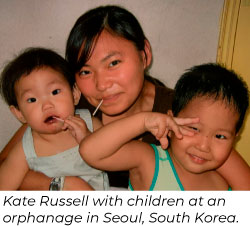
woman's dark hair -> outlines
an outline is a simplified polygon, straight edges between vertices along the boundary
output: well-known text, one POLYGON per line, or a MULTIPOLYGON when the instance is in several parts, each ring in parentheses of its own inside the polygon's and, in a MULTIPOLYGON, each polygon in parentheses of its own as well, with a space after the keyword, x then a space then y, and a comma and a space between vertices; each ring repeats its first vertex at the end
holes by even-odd
POLYGON ((74 77, 72 72, 67 61, 61 56, 55 52, 51 50, 43 48, 28 48, 23 51, 13 60, 6 65, 1 75, 0 84, 0 90, 1 94, 8 105, 13 105, 18 108, 17 101, 15 91, 15 85, 18 80, 23 76, 27 76, 33 71, 40 68, 47 67, 51 68, 60 73, 64 76, 65 80, 69 82, 69 84, 73 89, 74 81, 74 77))
POLYGON ((234 72, 229 70, 217 64, 209 63, 192 67, 183 74, 177 82, 175 89, 175 95, 172 107, 172 109, 174 116, 178 116, 179 112, 185 108, 190 101, 197 97, 210 97, 216 100, 223 100, 227 104, 234 107, 239 114, 239 119, 236 126, 236 132, 238 132, 242 125, 246 111, 249 105, 249 92, 246 84, 241 77, 234 72))
POLYGON ((81 68, 88 60, 91 56, 97 40, 101 33, 104 29, 113 34, 119 36, 132 42, 139 51, 144 51, 145 42, 146 38, 142 29, 138 21, 134 15, 122 7, 109 5, 95 8, 88 11, 78 18, 70 33, 67 41, 66 50, 66 59, 69 63, 75 73, 79 71, 81 68))

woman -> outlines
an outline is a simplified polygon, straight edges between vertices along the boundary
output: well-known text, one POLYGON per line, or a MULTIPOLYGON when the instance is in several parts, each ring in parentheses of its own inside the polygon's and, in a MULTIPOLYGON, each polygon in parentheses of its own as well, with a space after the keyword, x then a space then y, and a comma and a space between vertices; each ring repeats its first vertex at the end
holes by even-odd
MULTIPOLYGON (((91 111, 103 100, 97 116, 101 119, 104 125, 115 120, 143 111, 152 111, 166 113, 171 107, 173 91, 165 87, 161 83, 145 74, 151 63, 152 55, 150 45, 143 32, 140 25, 137 20, 131 13, 124 9, 116 6, 105 6, 93 9, 82 15, 76 22, 70 33, 67 43, 66 52, 66 57, 75 73, 76 84, 84 96, 81 101, 78 107, 83 108, 87 108, 91 111)), ((237 187, 237 182, 240 178, 233 175, 241 175, 243 180, 250 177, 250 171, 248 166, 235 150, 219 171, 234 189, 250 189, 250 181, 243 182, 244 187, 237 187), (237 170, 237 173, 224 174, 224 167, 229 167, 230 169, 237 170), (244 165, 239 168, 238 165, 244 165)), ((42 189, 39 180, 43 180, 44 188, 49 187, 50 180, 41 175, 35 177, 33 172, 27 175, 23 184, 24 189, 30 188, 31 184, 36 185, 35 189, 42 189)), ((110 175, 111 186, 123 186, 127 187, 128 182, 126 172, 121 180, 120 174, 116 178, 116 174, 110 175)), ((23 127, 7 146, 2 154, 3 158, 8 152, 8 146, 11 146, 16 139, 21 139, 24 129, 23 127)), ((143 134, 139 139, 145 142, 152 143, 157 141, 149 134, 143 134)), ((66 181, 66 185, 71 185, 70 180, 66 181)))

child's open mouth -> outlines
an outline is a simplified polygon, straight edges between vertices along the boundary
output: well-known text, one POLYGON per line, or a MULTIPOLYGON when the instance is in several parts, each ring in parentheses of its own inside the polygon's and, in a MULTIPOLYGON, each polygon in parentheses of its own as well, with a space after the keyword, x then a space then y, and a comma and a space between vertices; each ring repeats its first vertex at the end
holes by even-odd
POLYGON ((58 120, 55 118, 59 118, 55 116, 48 116, 50 117, 46 118, 44 122, 47 124, 51 124, 56 122, 58 120))

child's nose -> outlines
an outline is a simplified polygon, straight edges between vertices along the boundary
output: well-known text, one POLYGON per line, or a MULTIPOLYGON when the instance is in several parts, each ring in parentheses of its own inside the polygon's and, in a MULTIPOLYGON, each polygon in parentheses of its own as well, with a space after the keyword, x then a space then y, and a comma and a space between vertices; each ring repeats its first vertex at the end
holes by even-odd
POLYGON ((210 152, 210 140, 209 136, 204 135, 200 135, 200 136, 196 145, 199 150, 203 152, 210 152))
POLYGON ((46 100, 43 100, 42 107, 43 111, 47 110, 54 107, 53 103, 51 103, 53 102, 48 99, 44 99, 46 100))

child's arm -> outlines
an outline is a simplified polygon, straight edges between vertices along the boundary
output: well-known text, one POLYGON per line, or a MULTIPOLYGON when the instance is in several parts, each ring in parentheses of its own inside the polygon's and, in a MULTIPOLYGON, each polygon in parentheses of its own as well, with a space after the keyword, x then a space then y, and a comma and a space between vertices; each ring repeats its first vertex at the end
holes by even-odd
MULTIPOLYGON (((137 143, 133 142, 126 144, 130 140, 148 130, 150 131, 166 146, 166 136, 169 130, 173 130, 177 136, 182 137, 179 127, 176 123, 170 116, 158 113, 146 112, 142 112, 126 118, 115 121, 99 129, 89 136, 83 139, 80 145, 80 153, 84 160, 96 168, 108 170, 126 170, 137 167, 143 156, 140 156, 139 151, 136 147, 137 143)), ((178 119, 177 121, 182 125, 188 124, 192 122, 197 122, 197 119, 178 119)))
POLYGON ((0 190, 17 190, 21 184, 25 176, 29 169, 28 165, 26 161, 24 153, 22 147, 22 142, 19 142, 9 153, 7 157, 0 167, 0 190))
MULTIPOLYGON (((71 116, 66 119, 65 120, 63 127, 63 129, 69 129, 69 130, 74 138, 76 139, 77 143, 80 143, 84 137, 92 133, 88 130, 88 129, 85 121, 81 118, 77 116, 71 116)), ((102 125, 101 121, 98 118, 92 117, 92 121, 93 129, 94 131, 101 127, 102 125)))
POLYGON ((64 120, 64 124, 62 128, 63 130, 68 129, 73 137, 74 137, 78 144, 79 143, 80 143, 83 138, 91 133, 88 129, 86 123, 83 119, 78 116, 70 116, 64 120))
POLYGON ((219 168, 217 170, 225 179, 232 188, 234 190, 250 190, 250 168, 248 165, 236 150, 232 150, 232 151, 229 157, 223 165, 219 168))

